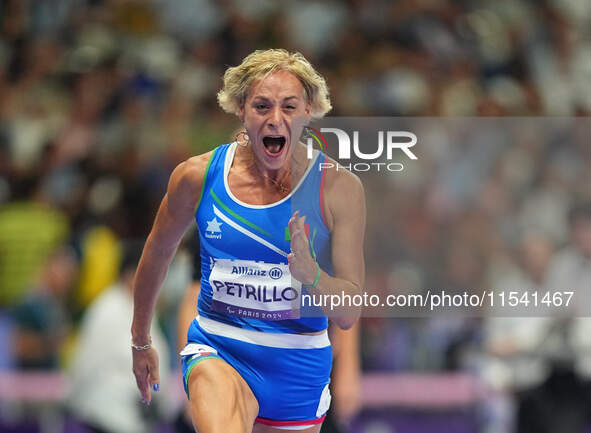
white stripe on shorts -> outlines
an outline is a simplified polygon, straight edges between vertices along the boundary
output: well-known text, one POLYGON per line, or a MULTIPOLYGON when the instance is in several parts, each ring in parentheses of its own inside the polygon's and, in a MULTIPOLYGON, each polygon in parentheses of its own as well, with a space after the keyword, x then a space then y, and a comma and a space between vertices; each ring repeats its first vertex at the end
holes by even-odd
POLYGON ((196 318, 202 329, 208 333, 230 338, 257 345, 262 346, 281 348, 288 348, 307 349, 322 348, 330 346, 328 335, 326 330, 320 334, 314 335, 310 335, 279 333, 273 333, 263 332, 245 329, 229 325, 210 319, 198 315, 196 318))

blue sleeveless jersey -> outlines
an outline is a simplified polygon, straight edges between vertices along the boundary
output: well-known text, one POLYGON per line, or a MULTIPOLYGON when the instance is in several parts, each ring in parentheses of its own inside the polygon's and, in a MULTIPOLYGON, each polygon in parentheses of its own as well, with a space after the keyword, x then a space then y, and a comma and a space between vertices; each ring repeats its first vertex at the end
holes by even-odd
MULTIPOLYGON (((242 328, 272 333, 302 333, 319 331, 328 328, 328 319, 317 307, 313 317, 300 317, 301 295, 308 292, 289 274, 287 255, 290 251, 290 242, 288 222, 295 211, 299 210, 300 216, 306 216, 306 230, 310 243, 310 251, 324 271, 332 275, 330 234, 323 220, 322 205, 323 171, 320 164, 325 161, 326 156, 316 150, 305 173, 290 195, 279 201, 268 205, 254 205, 241 202, 230 191, 227 179, 237 144, 233 143, 217 147, 211 155, 202 186, 202 194, 196 213, 201 249, 201 290, 198 301, 198 311, 200 316, 242 328)), ((306 312, 310 313, 310 308, 306 306, 306 312)))

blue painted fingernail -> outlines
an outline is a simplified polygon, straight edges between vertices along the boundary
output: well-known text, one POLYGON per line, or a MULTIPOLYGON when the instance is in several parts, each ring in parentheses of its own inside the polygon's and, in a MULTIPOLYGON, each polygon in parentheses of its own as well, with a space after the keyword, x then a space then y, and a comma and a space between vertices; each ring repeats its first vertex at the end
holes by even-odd
POLYGON ((159 390, 159 384, 154 384, 153 386, 153 390, 156 392, 160 391, 159 390))
POLYGON ((142 397, 141 401, 143 404, 147 404, 147 401, 143 398, 142 397))

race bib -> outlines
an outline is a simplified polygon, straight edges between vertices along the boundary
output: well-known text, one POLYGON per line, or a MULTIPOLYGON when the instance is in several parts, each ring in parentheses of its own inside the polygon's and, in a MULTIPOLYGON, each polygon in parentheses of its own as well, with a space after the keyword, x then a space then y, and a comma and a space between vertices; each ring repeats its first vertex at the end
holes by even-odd
POLYGON ((300 307, 301 283, 291 277, 288 266, 284 264, 275 264, 243 260, 216 259, 208 280, 212 289, 212 309, 218 312, 239 317, 263 320, 277 320, 296 319, 300 317, 300 307))

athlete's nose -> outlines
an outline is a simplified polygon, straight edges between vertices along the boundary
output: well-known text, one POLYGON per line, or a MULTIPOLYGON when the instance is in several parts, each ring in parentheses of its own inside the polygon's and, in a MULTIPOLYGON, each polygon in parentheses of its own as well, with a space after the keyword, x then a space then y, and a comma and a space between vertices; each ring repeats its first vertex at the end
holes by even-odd
POLYGON ((276 106, 271 109, 271 110, 269 114, 269 118, 268 123, 269 127, 276 129, 278 129, 281 123, 281 111, 280 107, 276 106))

